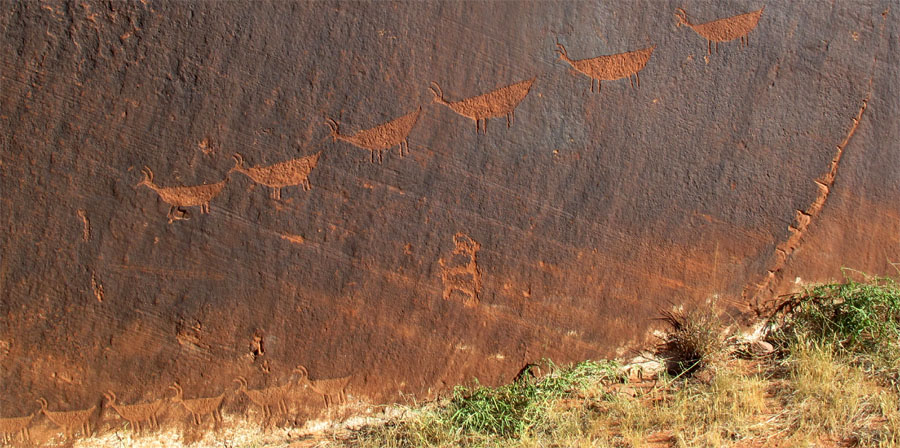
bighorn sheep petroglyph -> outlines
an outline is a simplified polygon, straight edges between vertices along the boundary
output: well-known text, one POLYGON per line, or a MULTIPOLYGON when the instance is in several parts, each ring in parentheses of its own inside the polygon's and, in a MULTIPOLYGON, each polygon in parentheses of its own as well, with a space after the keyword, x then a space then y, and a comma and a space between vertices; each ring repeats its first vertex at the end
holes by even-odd
POLYGON ((209 213, 209 202, 221 192, 228 180, 228 178, 216 183, 192 186, 166 187, 161 187, 153 182, 153 173, 148 167, 144 167, 142 171, 144 175, 144 179, 135 186, 137 187, 143 185, 156 192, 162 200, 170 205, 170 209, 167 215, 170 221, 177 219, 173 213, 180 207, 201 206, 201 213, 209 213))
POLYGON ((352 135, 340 134, 339 123, 331 118, 326 118, 326 122, 330 128, 333 141, 342 140, 362 149, 370 150, 371 160, 374 164, 376 156, 380 164, 383 160, 383 152, 395 146, 399 146, 399 155, 404 156, 403 148, 405 144, 407 153, 409 152, 408 136, 420 117, 423 108, 419 107, 414 111, 405 115, 372 128, 361 130, 352 135))
POLYGON ((445 105, 461 116, 473 119, 476 123, 476 133, 478 133, 479 122, 484 123, 481 127, 482 133, 486 133, 487 118, 492 118, 506 116, 508 128, 510 127, 514 118, 514 112, 519 103, 527 96, 536 77, 533 78, 500 88, 484 94, 453 102, 447 101, 440 87, 436 82, 432 82, 431 90, 434 95, 434 102, 445 105))
POLYGON ((346 389, 352 377, 348 376, 337 378, 322 379, 316 380, 311 380, 307 369, 303 365, 299 365, 293 370, 301 375, 298 381, 299 384, 308 386, 314 391, 322 395, 327 409, 337 399, 339 404, 343 403, 346 398, 346 389))
POLYGON ((224 392, 218 396, 187 399, 183 399, 183 389, 177 382, 168 388, 175 390, 173 401, 180 403, 191 414, 193 422, 196 426, 200 426, 204 415, 212 415, 214 422, 219 423, 223 422, 220 409, 224 398, 224 392))
POLYGON ((2 441, 7 444, 12 443, 13 439, 17 433, 19 434, 23 443, 27 443, 30 439, 28 430, 28 426, 35 415, 33 411, 30 415, 21 417, 14 417, 0 418, 0 433, 3 433, 2 441))
POLYGON ((48 411, 48 403, 43 397, 36 400, 41 407, 41 411, 50 421, 63 430, 64 434, 68 437, 73 436, 76 430, 80 428, 84 436, 90 435, 90 428, 89 419, 97 410, 96 404, 90 408, 82 410, 66 411, 48 411))
POLYGON ((248 389, 246 379, 242 377, 238 377, 234 381, 239 383, 239 387, 237 391, 245 394, 250 401, 263 409, 264 418, 269 418, 272 414, 272 407, 277 407, 280 413, 287 413, 286 398, 287 389, 289 385, 278 387, 272 387, 261 389, 248 389))
POLYGON ((591 91, 594 92, 594 80, 597 80, 597 93, 600 89, 601 81, 605 80, 610 81, 628 77, 632 86, 640 86, 639 72, 646 66, 656 46, 628 52, 601 56, 591 58, 574 60, 569 58, 565 47, 557 41, 557 49, 560 59, 568 63, 577 71, 591 78, 591 91))
POLYGON ((240 154, 234 153, 236 164, 229 172, 236 171, 249 177, 255 182, 272 188, 272 198, 277 200, 281 199, 281 189, 288 186, 301 185, 304 190, 309 191, 311 187, 308 177, 319 161, 322 151, 311 155, 267 166, 244 167, 244 160, 240 154))
POLYGON ((111 390, 104 394, 108 401, 107 405, 116 411, 121 417, 127 421, 133 430, 141 432, 141 422, 146 422, 152 427, 160 428, 156 417, 163 405, 163 400, 157 400, 150 402, 127 405, 120 405, 116 403, 116 395, 111 390))
POLYGON ((691 28, 699 35, 708 40, 708 55, 712 54, 712 42, 715 42, 716 53, 718 50, 718 46, 719 42, 725 42, 740 38, 742 46, 749 43, 749 33, 756 27, 765 7, 758 10, 746 13, 699 24, 693 24, 688 20, 688 16, 685 10, 681 8, 677 9, 675 15, 678 20, 677 26, 685 25, 691 28))

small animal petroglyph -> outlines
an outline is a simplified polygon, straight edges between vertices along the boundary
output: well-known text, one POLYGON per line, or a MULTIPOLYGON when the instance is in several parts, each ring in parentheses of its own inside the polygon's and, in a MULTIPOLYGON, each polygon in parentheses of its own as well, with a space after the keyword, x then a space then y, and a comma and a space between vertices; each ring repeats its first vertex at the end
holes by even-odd
POLYGON ((312 170, 317 166, 322 150, 312 155, 267 166, 260 166, 245 168, 242 156, 237 153, 233 156, 236 162, 235 166, 230 171, 237 171, 246 175, 255 182, 272 188, 272 199, 281 200, 281 189, 288 186, 301 185, 304 190, 308 191, 312 188, 308 178, 312 170))
POLYGON ((639 72, 646 66, 656 46, 628 52, 594 57, 595 58, 573 60, 568 57, 566 48, 557 41, 557 49, 560 59, 568 63, 576 70, 591 78, 591 91, 594 92, 594 80, 597 80, 597 92, 600 92, 601 81, 608 81, 629 78, 633 87, 640 84, 639 72))
POLYGON ((287 413, 286 399, 290 384, 282 386, 277 386, 261 389, 248 389, 246 378, 239 377, 233 381, 240 383, 237 391, 245 394, 250 401, 263 409, 264 418, 269 418, 272 414, 272 408, 274 407, 278 409, 280 413, 287 413))
POLYGON ((176 396, 172 399, 176 402, 181 403, 184 408, 191 414, 193 423, 197 426, 201 425, 203 416, 208 415, 212 415, 214 422, 221 424, 222 418, 220 409, 224 398, 224 392, 217 396, 196 398, 184 400, 183 395, 183 389, 177 382, 168 388, 174 389, 176 396))
POLYGON ((326 408, 330 407, 337 400, 338 404, 342 404, 346 399, 346 389, 352 377, 348 376, 337 378, 311 380, 307 369, 303 365, 299 365, 293 370, 301 375, 297 383, 306 386, 323 396, 326 408))
POLYGON ((749 43, 749 33, 756 27, 765 7, 758 10, 726 18, 716 20, 700 24, 693 24, 688 20, 688 16, 685 10, 681 8, 677 9, 675 15, 678 20, 677 26, 685 25, 693 29, 696 33, 708 40, 708 55, 712 54, 712 42, 715 42, 716 53, 718 50, 718 42, 725 42, 740 38, 742 46, 749 43))
POLYGON ((401 157, 405 154, 402 147, 406 146, 406 152, 409 152, 408 136, 420 117, 423 108, 419 107, 416 111, 369 129, 359 131, 352 135, 344 135, 340 134, 338 122, 326 117, 326 122, 331 129, 331 134, 333 141, 342 140, 362 149, 369 150, 373 164, 377 159, 380 164, 383 159, 383 152, 395 146, 399 146, 399 153, 401 157))
POLYGON ((2 440, 4 443, 11 444, 16 434, 18 433, 23 443, 27 443, 30 439, 28 430, 28 426, 36 413, 31 414, 23 417, 14 417, 0 418, 0 434, 2 434, 2 440))
POLYGON ((482 133, 486 133, 487 118, 492 118, 506 116, 508 128, 510 127, 514 118, 514 112, 519 103, 526 97, 536 78, 536 76, 528 80, 523 81, 477 96, 453 102, 447 101, 439 85, 435 81, 430 88, 435 96, 434 101, 447 106, 455 112, 476 122, 476 133, 478 133, 479 122, 484 123, 481 127, 482 133))
POLYGON ((142 171, 145 178, 135 186, 144 185, 156 192, 162 200, 170 205, 170 209, 167 215, 169 222, 181 218, 175 215, 176 210, 181 207, 201 206, 201 213, 209 213, 209 202, 221 192, 228 180, 228 178, 216 183, 192 186, 168 187, 160 187, 153 182, 153 172, 146 166, 142 171))
POLYGON ((442 257, 438 260, 441 267, 441 276, 443 284, 443 298, 448 300, 455 289, 467 297, 465 304, 470 306, 478 303, 481 287, 481 273, 477 263, 477 253, 481 245, 463 233, 457 233, 454 237, 455 248, 446 259, 442 257), (461 264, 460 257, 464 260, 461 264))
POLYGON ((82 410, 66 411, 48 411, 48 402, 43 398, 36 400, 41 407, 41 412, 52 422, 58 427, 62 429, 66 437, 72 437, 78 429, 82 429, 82 435, 86 437, 90 435, 90 418, 97 410, 96 404, 90 408, 82 410))
POLYGON ((116 396, 111 390, 104 394, 108 401, 107 405, 116 411, 121 417, 127 421, 134 431, 141 432, 141 422, 146 422, 152 427, 159 428, 157 416, 163 405, 163 400, 158 400, 151 402, 126 405, 118 405, 116 402, 116 396))

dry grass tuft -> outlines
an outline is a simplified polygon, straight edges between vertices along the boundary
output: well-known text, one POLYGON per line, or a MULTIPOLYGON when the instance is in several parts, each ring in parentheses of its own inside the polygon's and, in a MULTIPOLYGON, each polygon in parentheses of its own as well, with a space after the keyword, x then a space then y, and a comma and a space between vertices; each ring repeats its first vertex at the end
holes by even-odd
POLYGON ((675 311, 663 313, 662 320, 671 327, 661 345, 659 354, 666 362, 667 374, 674 376, 690 375, 695 372, 714 365, 724 357, 726 345, 722 337, 724 328, 717 316, 711 312, 697 309, 689 312, 675 311))

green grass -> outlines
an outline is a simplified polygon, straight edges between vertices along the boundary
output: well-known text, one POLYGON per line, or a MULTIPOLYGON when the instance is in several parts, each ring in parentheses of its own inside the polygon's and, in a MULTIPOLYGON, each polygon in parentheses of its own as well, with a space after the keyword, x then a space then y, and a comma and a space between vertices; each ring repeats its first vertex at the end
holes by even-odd
POLYGON ((546 376, 532 375, 527 372, 514 382, 496 387, 489 387, 477 384, 471 387, 457 386, 448 400, 437 405, 410 411, 411 417, 376 427, 368 427, 353 435, 351 445, 363 447, 472 446, 498 446, 515 440, 533 438, 535 433, 566 424, 560 419, 553 419, 558 415, 554 409, 559 400, 596 393, 610 382, 622 381, 619 365, 613 361, 587 361, 563 368, 546 359, 539 370, 547 371, 546 376))
POLYGON ((618 366, 613 362, 586 361, 567 369, 559 369, 551 361, 545 361, 545 365, 552 371, 547 376, 537 379, 531 379, 526 376, 508 385, 493 388, 475 385, 472 389, 459 385, 454 391, 446 412, 445 418, 450 428, 461 432, 500 436, 505 438, 518 437, 528 428, 537 425, 545 415, 554 400, 575 395, 589 386, 598 382, 612 380, 618 377, 618 366))

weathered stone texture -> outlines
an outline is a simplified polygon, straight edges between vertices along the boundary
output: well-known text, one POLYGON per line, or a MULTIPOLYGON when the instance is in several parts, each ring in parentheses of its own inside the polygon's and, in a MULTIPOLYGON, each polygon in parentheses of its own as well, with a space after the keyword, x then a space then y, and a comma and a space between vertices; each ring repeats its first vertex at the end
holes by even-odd
MULTIPOLYGON (((635 2, 195 2, 3 2, 0 11, 0 235, 0 417, 28 415, 45 396, 51 410, 77 410, 102 403, 102 393, 113 389, 123 405, 172 395, 167 387, 178 380, 188 397, 225 396, 229 413, 252 405, 234 392, 236 376, 246 376, 250 388, 287 384, 301 363, 312 379, 349 378, 347 393, 377 401, 393 400, 401 392, 427 396, 476 376, 486 384, 509 379, 526 363, 549 357, 561 362, 616 354, 645 340, 660 309, 718 298, 718 307, 748 312, 760 302, 807 282, 837 278, 843 266, 875 274, 892 273, 900 245, 900 78, 898 9, 892 1, 828 2, 653 2, 635 2), (591 93, 591 79, 557 56, 557 41, 573 61, 654 47, 634 89, 629 79, 602 80, 599 93, 591 93), (757 10, 766 6, 743 47, 740 40, 719 43, 708 56, 706 40, 673 16, 682 7, 694 24, 757 10), (449 104, 533 79, 523 98, 503 90, 480 106, 487 125, 434 100, 433 81, 449 104), (238 152, 244 168, 268 166, 315 155, 322 156, 251 175, 232 170, 238 152), (395 122, 358 140, 334 139, 325 118, 335 119, 343 136, 395 122), (158 188, 226 184, 213 188, 155 191, 140 183, 148 167, 158 188), (841 146, 842 154, 832 180, 818 187, 841 146), (394 145, 409 128, 403 157, 394 145), (810 214, 826 186, 828 198, 810 214)), ((313 415, 324 401, 308 393, 290 402, 291 413, 313 415)))

